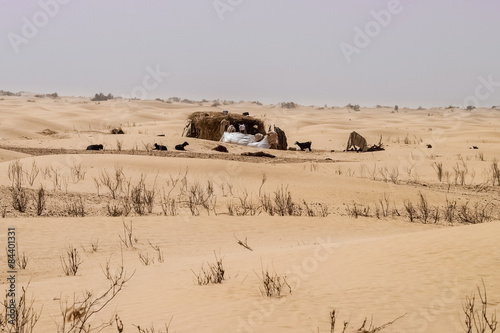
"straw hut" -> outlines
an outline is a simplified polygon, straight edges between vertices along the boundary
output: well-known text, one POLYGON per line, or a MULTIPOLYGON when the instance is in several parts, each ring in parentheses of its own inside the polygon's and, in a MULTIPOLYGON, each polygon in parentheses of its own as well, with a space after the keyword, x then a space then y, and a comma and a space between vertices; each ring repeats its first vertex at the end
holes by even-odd
POLYGON ((259 133, 266 134, 263 121, 259 119, 250 116, 246 116, 239 114, 232 113, 214 112, 208 111, 210 112, 193 112, 188 118, 186 126, 183 133, 183 136, 215 141, 219 141, 223 134, 229 125, 232 125, 238 129, 240 124, 244 124, 248 134, 254 134, 259 133))

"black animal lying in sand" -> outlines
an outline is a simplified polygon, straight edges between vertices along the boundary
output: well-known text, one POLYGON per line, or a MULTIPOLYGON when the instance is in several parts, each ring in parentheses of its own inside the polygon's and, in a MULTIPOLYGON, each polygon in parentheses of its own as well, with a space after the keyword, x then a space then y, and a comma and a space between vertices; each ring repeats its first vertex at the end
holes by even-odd
POLYGON ((277 156, 270 154, 266 153, 261 151, 257 152, 245 152, 240 154, 243 156, 247 156, 264 157, 274 158, 277 156))
POLYGON ((309 149, 310 152, 311 150, 311 146, 312 142, 311 141, 307 142, 305 142, 301 143, 297 141, 296 140, 295 145, 298 145, 300 147, 301 151, 306 151, 304 150, 309 149))
POLYGON ((163 145, 159 145, 156 143, 155 142, 153 150, 156 150, 167 151, 167 147, 163 145))
POLYGON ((103 150, 103 145, 101 144, 97 145, 89 145, 86 150, 103 150))
POLYGON ((189 145, 189 143, 185 142, 182 144, 176 145, 175 148, 177 150, 185 151, 183 150, 185 150, 185 146, 189 145))
POLYGON ((221 145, 216 146, 218 147, 213 148, 213 150, 221 152, 223 152, 227 153, 228 151, 226 147, 221 145))

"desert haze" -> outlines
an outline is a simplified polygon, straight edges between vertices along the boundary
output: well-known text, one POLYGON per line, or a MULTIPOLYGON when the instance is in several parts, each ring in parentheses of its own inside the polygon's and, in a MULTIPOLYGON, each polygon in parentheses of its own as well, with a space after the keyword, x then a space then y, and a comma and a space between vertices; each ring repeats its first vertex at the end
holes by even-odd
MULTIPOLYGON (((383 107, 348 107, 285 105, 263 105, 253 102, 218 103, 185 101, 113 99, 99 102, 84 98, 24 95, 0 97, 0 177, 1 243, 8 250, 0 258, 2 277, 0 291, 13 288, 6 278, 14 275, 19 320, 23 315, 32 326, 24 332, 295 332, 480 332, 476 325, 492 325, 484 332, 493 332, 500 301, 500 230, 499 213, 500 167, 500 109, 463 110, 457 107, 422 109, 383 107), (263 149, 182 136, 187 118, 195 111, 245 113, 285 131, 289 147, 299 147, 292 143, 312 141, 312 151, 263 149), (347 140, 353 130, 365 137, 369 146, 378 145, 386 150, 367 152, 345 151, 347 140), (9 270, 8 230, 15 230, 16 267, 9 270), (274 158, 241 155, 259 151, 274 154, 274 158), (102 144, 104 150, 88 151, 87 146, 102 144), (186 151, 175 151, 174 146, 187 142, 186 151), (155 144, 167 146, 167 151, 152 150, 155 144), (24 313, 19 308, 23 293, 26 298, 24 313), (222 143, 229 153, 212 150, 222 143), (111 134, 112 129, 122 129, 125 134, 111 134)), ((0 327, 9 333, 9 308, 1 307, 0 327)))

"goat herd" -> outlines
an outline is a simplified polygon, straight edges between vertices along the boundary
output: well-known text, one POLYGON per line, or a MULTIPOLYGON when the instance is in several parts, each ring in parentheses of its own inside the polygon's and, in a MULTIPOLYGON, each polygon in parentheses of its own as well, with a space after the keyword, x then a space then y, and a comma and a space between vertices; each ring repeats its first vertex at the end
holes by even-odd
MULTIPOLYGON (((102 144, 98 144, 96 145, 90 145, 85 149, 88 150, 103 150, 103 146, 102 144)), ((185 146, 189 145, 189 143, 187 142, 182 143, 184 144, 179 144, 175 146, 175 150, 185 151, 185 146)), ((167 151, 167 147, 163 145, 159 145, 156 143, 154 143, 154 147, 153 150, 167 151)))
MULTIPOLYGON (((301 151, 303 151, 307 150, 312 151, 311 148, 312 141, 305 142, 302 143, 298 141, 294 144, 300 147, 301 151)), ((85 149, 88 150, 103 150, 103 147, 104 148, 102 144, 93 144, 95 145, 90 145, 85 149)), ((166 146, 164 145, 159 145, 156 143, 154 143, 154 147, 152 150, 166 151, 168 150, 166 146)), ((184 144, 179 144, 175 146, 175 150, 184 151, 185 151, 185 146, 189 145, 188 141, 183 143, 184 144)), ((227 149, 224 147, 219 145, 218 147, 214 148, 214 150, 220 151, 227 152, 227 149)))

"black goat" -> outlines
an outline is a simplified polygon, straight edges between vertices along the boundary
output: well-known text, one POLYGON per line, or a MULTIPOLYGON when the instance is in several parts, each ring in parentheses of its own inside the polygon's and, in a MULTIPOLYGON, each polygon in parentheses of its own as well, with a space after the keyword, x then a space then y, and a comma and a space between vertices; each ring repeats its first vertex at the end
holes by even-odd
POLYGON ((189 145, 189 143, 185 142, 182 144, 176 145, 175 148, 177 150, 185 151, 183 150, 185 150, 185 146, 189 145))
POLYGON ((249 112, 245 112, 241 115, 245 116, 249 116, 249 112))
POLYGON ((426 144, 427 148, 433 148, 431 144, 427 144, 427 146, 426 144))
POLYGON ((155 148, 152 149, 155 150, 167 151, 167 147, 163 145, 158 145, 156 142, 154 145, 155 148))
POLYGON ((103 150, 103 145, 101 144, 97 144, 99 145, 89 145, 86 150, 103 150))
POLYGON ((297 141, 296 140, 295 145, 298 145, 300 147, 301 151, 306 151, 304 150, 309 149, 309 151, 312 151, 311 148, 312 141, 306 142, 301 143, 297 141))
POLYGON ((216 146, 218 147, 213 148, 213 150, 221 152, 223 152, 227 153, 228 151, 226 147, 221 145, 216 146))

